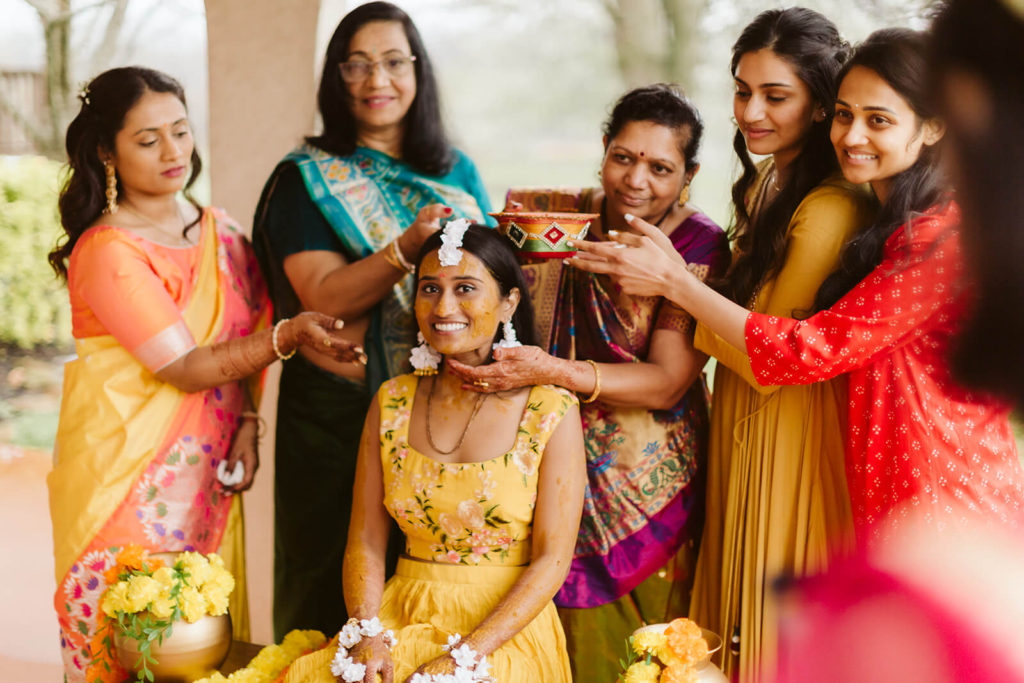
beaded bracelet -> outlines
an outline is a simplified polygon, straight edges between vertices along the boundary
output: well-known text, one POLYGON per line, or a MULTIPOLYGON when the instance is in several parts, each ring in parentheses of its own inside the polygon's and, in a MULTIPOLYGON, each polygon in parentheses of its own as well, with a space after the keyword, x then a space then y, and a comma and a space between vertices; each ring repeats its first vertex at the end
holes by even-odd
POLYGON ((595 386, 594 390, 590 396, 584 399, 580 399, 583 404, 590 403, 597 399, 601 391, 601 373, 598 365, 595 361, 587 359, 585 362, 590 364, 594 370, 595 378, 595 386))
POLYGON ((272 346, 276 355, 281 361, 285 361, 294 356, 297 350, 297 347, 287 354, 282 354, 278 342, 279 328, 290 319, 284 318, 274 325, 272 333, 272 346))

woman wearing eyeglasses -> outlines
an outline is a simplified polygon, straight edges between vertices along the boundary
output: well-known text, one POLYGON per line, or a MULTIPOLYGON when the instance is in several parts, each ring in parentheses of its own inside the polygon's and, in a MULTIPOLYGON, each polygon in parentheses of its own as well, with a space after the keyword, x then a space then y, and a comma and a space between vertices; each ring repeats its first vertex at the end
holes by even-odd
POLYGON ((410 263, 443 218, 465 217, 480 223, 491 208, 473 162, 449 145, 441 120, 437 85, 419 33, 406 13, 389 3, 375 2, 358 7, 341 20, 328 46, 318 96, 324 131, 287 155, 273 172, 264 189, 255 217, 253 241, 273 298, 275 318, 306 310, 325 312, 344 319, 350 339, 365 346, 368 366, 326 362, 303 353, 285 363, 280 385, 276 439, 274 627, 277 639, 293 628, 315 628, 328 633, 337 632, 347 619, 340 580, 360 432, 372 395, 383 381, 408 370, 409 351, 415 340, 410 263))

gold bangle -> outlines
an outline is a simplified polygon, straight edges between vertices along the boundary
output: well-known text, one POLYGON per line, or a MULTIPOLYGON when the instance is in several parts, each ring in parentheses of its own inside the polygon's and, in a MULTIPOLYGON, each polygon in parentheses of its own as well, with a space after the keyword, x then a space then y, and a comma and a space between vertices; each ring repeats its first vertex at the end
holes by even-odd
POLYGON ((582 404, 590 403, 597 399, 601 391, 601 373, 598 364, 594 361, 589 359, 584 361, 590 364, 594 370, 595 378, 595 386, 594 390, 590 396, 584 399, 580 398, 582 404))
POLYGON ((394 254, 396 248, 393 240, 381 252, 388 264, 397 270, 405 271, 404 267, 397 259, 394 254))
POLYGON ((244 411, 239 414, 239 418, 241 421, 248 420, 255 420, 257 423, 257 438, 262 439, 266 433, 267 429, 267 424, 263 417, 254 411, 244 411))
POLYGON ((285 361, 294 356, 297 350, 297 347, 287 354, 283 354, 280 349, 278 343, 278 339, 279 329, 281 325, 288 321, 288 318, 284 318, 277 322, 273 328, 272 335, 272 346, 276 355, 281 361, 285 361))
POLYGON ((398 244, 398 237, 390 243, 395 258, 400 265, 400 267, 408 273, 413 273, 415 270, 415 266, 408 261, 398 244))

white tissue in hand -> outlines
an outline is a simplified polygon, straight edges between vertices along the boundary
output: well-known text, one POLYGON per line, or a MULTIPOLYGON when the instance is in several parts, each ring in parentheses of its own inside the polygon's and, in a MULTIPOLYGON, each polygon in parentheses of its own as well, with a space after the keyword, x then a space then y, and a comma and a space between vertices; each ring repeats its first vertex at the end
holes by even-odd
POLYGON ((245 477, 245 467, 241 460, 237 461, 231 474, 227 472, 227 460, 222 460, 219 464, 217 470, 217 477, 221 484, 225 486, 233 486, 242 482, 245 477))

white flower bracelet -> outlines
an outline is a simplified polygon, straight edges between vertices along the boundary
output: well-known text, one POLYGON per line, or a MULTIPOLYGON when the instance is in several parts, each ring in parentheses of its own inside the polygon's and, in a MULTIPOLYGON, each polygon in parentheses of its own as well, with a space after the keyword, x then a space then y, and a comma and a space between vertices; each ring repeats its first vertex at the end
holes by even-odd
MULTIPOLYGON (((384 643, 389 650, 394 646, 396 641, 393 631, 384 629, 378 617, 361 620, 352 617, 343 628, 338 635, 338 648, 331 664, 331 673, 347 683, 357 683, 365 678, 366 664, 355 662, 348 653, 365 637, 374 637, 383 634, 384 643)), ((494 680, 489 676, 490 664, 486 657, 481 655, 466 643, 459 645, 462 635, 454 634, 448 638, 448 643, 441 648, 448 653, 457 664, 454 674, 415 674, 409 679, 409 683, 490 683, 494 680)))
POLYGON ((494 679, 489 676, 490 670, 490 664, 486 657, 478 653, 466 643, 458 645, 461 640, 461 634, 455 634, 449 637, 446 645, 441 648, 448 653, 456 663, 456 668, 453 674, 415 674, 409 679, 409 683, 492 683, 494 679))
POLYGON ((358 683, 364 679, 366 668, 365 664, 355 662, 349 655, 349 651, 365 637, 374 637, 382 634, 385 645, 390 649, 396 642, 393 630, 385 630, 377 616, 372 618, 360 620, 354 617, 349 619, 339 633, 338 640, 338 648, 331 664, 331 673, 347 683, 358 683))

